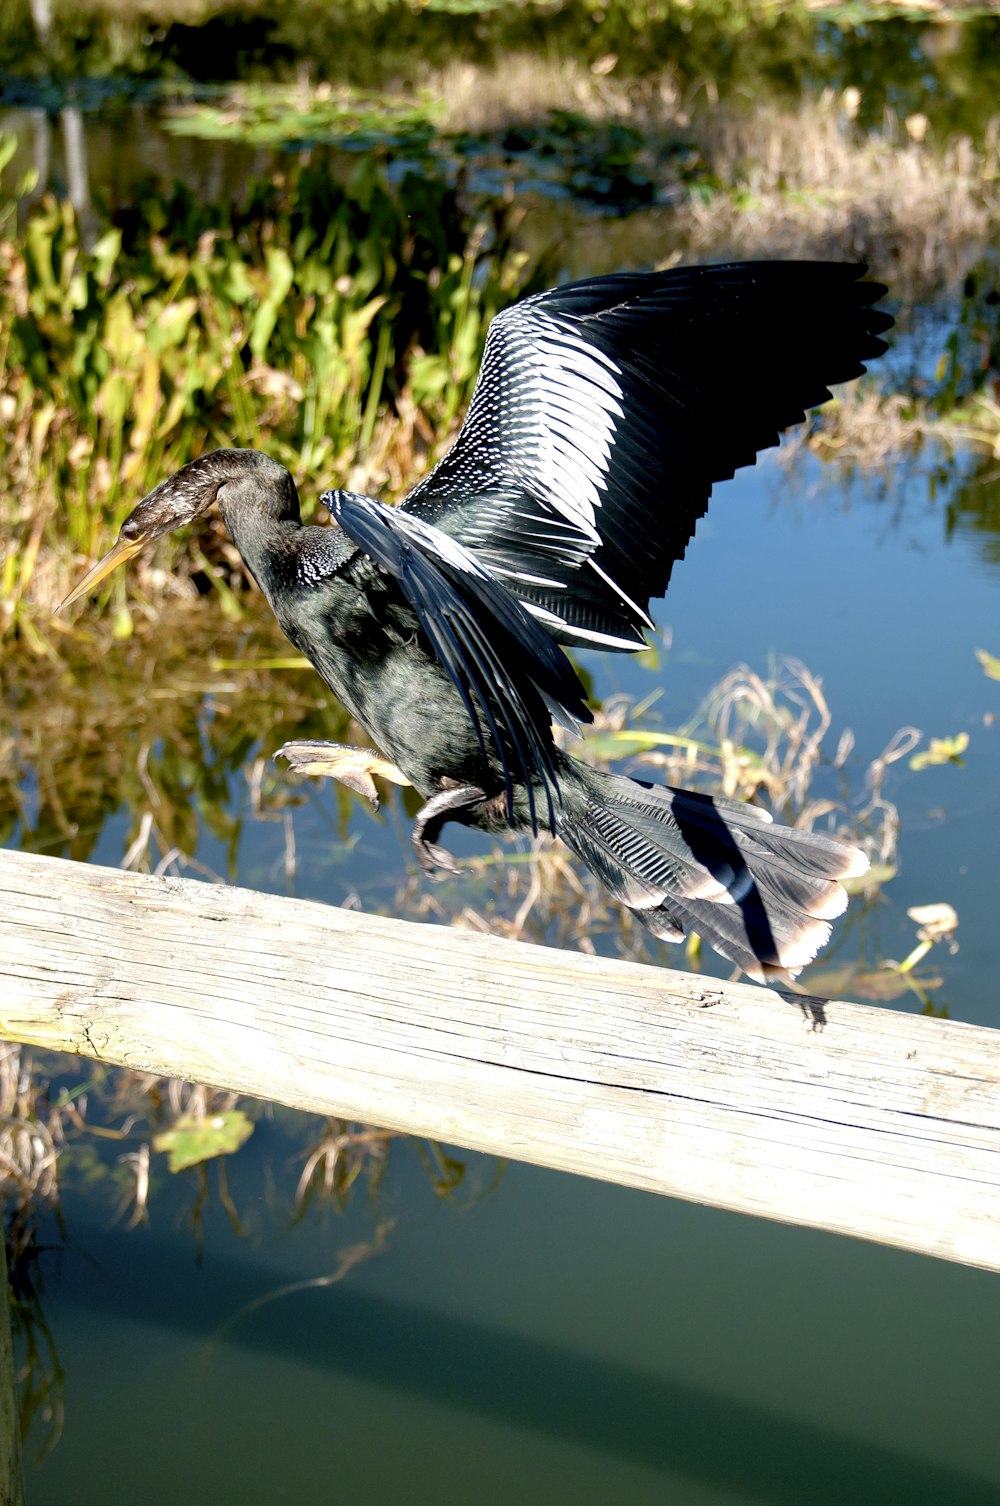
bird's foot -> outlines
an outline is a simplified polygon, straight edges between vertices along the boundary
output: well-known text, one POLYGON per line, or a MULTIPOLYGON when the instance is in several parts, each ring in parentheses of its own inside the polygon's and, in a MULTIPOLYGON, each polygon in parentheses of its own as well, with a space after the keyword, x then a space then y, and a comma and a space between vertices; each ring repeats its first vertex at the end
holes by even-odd
POLYGON ((409 781, 396 766, 391 764, 373 749, 329 742, 304 740, 287 742, 273 756, 286 758, 292 771, 298 774, 333 778, 367 799, 376 811, 379 806, 379 797, 373 776, 377 775, 399 785, 409 785, 409 781))
POLYGON ((412 841, 416 857, 425 873, 432 877, 439 871, 455 875, 461 871, 452 854, 435 841, 445 824, 460 810, 479 804, 486 798, 484 791, 475 786, 466 785, 442 791, 427 801, 418 812, 412 832, 412 841))

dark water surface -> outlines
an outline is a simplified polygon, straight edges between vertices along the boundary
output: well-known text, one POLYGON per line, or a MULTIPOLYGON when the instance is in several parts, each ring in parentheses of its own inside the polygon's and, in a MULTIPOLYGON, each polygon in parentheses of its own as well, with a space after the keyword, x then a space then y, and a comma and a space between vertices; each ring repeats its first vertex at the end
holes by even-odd
POLYGON ((885 1506, 987 1506, 1000 1483, 995 1364, 1000 1299, 995 1278, 932 1261, 519 1167, 511 1167, 497 1191, 465 1211, 432 1200, 412 1161, 403 1156, 384 1198, 397 1220, 387 1257, 361 1265, 340 1286, 295 1291, 240 1315, 253 1299, 334 1268, 336 1249, 371 1232, 365 1205, 281 1237, 273 1229, 254 1248, 210 1229, 203 1262, 161 1203, 151 1231, 128 1234, 92 1223, 75 1198, 67 1210, 76 1241, 49 1306, 67 1373, 65 1438, 29 1481, 31 1502, 121 1503, 190 1501, 505 1502, 767 1503, 885 1506))

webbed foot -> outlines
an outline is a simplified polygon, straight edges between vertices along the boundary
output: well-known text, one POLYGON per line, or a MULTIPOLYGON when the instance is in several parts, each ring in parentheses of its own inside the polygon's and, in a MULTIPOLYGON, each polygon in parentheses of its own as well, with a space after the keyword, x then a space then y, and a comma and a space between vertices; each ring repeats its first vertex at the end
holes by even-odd
POLYGON ((298 774, 333 778, 367 799, 377 811, 380 798, 372 775, 377 775, 399 785, 409 785, 409 781, 396 766, 391 764, 373 749, 329 742, 304 740, 286 742, 273 756, 287 759, 290 769, 298 774))
POLYGON ((412 841, 416 857, 425 873, 432 876, 438 871, 456 875, 461 871, 452 854, 435 841, 445 824, 458 811, 481 803, 486 797, 484 791, 475 786, 467 785, 439 792, 425 803, 417 814, 412 831, 412 841))

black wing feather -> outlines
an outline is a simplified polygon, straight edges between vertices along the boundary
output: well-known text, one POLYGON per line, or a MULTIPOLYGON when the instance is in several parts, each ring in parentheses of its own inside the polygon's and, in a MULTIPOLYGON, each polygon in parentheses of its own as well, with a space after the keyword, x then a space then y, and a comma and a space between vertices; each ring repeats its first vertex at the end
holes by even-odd
POLYGON ((880 284, 863 282, 864 266, 839 263, 764 262, 688 268, 590 279, 530 297, 500 314, 491 325, 472 403, 455 445, 403 503, 405 510, 436 525, 469 549, 561 638, 605 642, 607 647, 640 647, 649 599, 662 596, 717 482, 730 477, 829 395, 829 386, 858 376, 887 347, 880 337, 894 321, 872 305, 886 292, 880 284))
POLYGON ((421 520, 368 498, 338 491, 324 494, 322 500, 342 529, 366 555, 395 577, 415 612, 434 652, 453 682, 487 756, 481 721, 486 724, 503 772, 508 821, 514 824, 514 784, 523 783, 527 788, 532 829, 538 829, 533 783, 539 781, 546 799, 549 829, 553 829, 559 791, 550 735, 553 711, 578 722, 592 720, 577 675, 556 642, 503 584, 495 579, 464 547, 421 520))

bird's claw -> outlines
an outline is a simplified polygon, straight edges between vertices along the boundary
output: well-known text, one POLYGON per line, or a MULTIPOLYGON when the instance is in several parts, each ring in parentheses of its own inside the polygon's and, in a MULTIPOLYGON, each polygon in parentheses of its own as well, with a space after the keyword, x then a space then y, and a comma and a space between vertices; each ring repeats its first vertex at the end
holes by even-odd
POLYGON ((462 871, 451 852, 439 844, 423 841, 414 831, 413 842, 415 855, 426 876, 436 879, 447 875, 458 876, 462 871))
POLYGON ((401 785, 408 785, 409 781, 396 766, 391 764, 373 749, 321 741, 298 740, 286 743, 275 753, 274 758, 283 757, 288 761, 291 771, 304 775, 333 778, 367 799, 376 811, 379 806, 379 795, 373 778, 375 774, 401 785))
POLYGON ((412 841, 416 857, 423 871, 429 876, 434 877, 441 873, 456 875, 462 871, 451 853, 435 841, 443 826, 459 811, 480 803, 486 798, 483 790, 474 786, 460 786, 456 788, 442 791, 428 800, 417 814, 412 831, 412 841))
MULTIPOLYGON (((378 775, 400 785, 409 785, 409 781, 396 766, 391 764, 373 749, 321 741, 296 740, 284 744, 273 756, 286 759, 292 772, 308 776, 331 777, 366 798, 377 811, 379 798, 373 775, 378 775)), ((460 786, 442 791, 428 800, 417 814, 412 832, 414 853, 421 868, 428 876, 457 875, 462 871, 452 854, 435 840, 444 825, 460 811, 480 803, 486 798, 483 790, 474 786, 460 786)))

